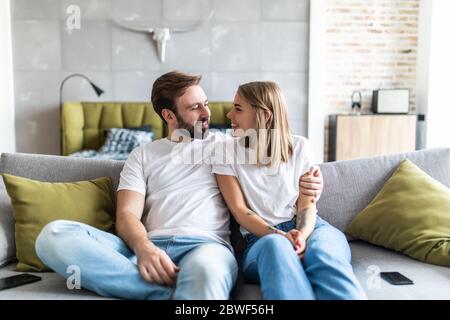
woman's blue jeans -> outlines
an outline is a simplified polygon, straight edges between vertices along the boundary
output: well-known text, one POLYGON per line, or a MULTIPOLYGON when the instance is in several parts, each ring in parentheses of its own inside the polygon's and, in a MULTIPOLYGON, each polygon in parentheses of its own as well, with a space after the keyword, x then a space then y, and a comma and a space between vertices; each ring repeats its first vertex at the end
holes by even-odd
POLYGON ((80 286, 103 296, 127 299, 228 299, 232 288, 236 279, 238 267, 234 256, 230 249, 223 245, 205 238, 179 236, 163 237, 152 239, 153 243, 161 249, 165 251, 175 264, 180 267, 175 288, 147 282, 140 275, 137 264, 137 257, 120 238, 110 233, 104 232, 85 224, 73 221, 58 220, 50 223, 43 228, 36 241, 36 252, 41 261, 63 277, 67 278, 72 275, 68 270, 80 270, 80 286))
MULTIPOLYGON (((308 239, 303 259, 298 257, 288 239, 281 235, 273 234, 258 238, 250 233, 246 237, 248 245, 243 257, 243 271, 248 282, 260 283, 264 299, 331 299, 335 300, 342 299, 367 299, 365 294, 354 274, 351 264, 351 254, 349 246, 344 234, 319 217, 317 218, 314 230, 308 239)), ((277 228, 287 232, 296 226, 295 217, 293 220, 279 224, 277 228)))

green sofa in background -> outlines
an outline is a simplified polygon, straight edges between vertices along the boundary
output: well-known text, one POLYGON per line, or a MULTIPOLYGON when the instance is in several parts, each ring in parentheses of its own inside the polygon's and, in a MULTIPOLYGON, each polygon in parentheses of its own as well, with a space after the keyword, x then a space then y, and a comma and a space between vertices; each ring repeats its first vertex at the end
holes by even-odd
MULTIPOLYGON (((151 125, 155 140, 167 136, 167 129, 163 122, 153 108, 151 102, 90 102, 80 101, 78 102, 65 102, 62 107, 61 118, 61 139, 62 155, 68 155, 82 150, 91 149, 97 150, 103 145, 105 138, 104 130, 111 128, 126 128, 139 127, 145 125, 151 125)), ((232 109, 232 102, 209 102, 211 113, 211 124, 220 125, 231 124, 225 115, 232 109)))

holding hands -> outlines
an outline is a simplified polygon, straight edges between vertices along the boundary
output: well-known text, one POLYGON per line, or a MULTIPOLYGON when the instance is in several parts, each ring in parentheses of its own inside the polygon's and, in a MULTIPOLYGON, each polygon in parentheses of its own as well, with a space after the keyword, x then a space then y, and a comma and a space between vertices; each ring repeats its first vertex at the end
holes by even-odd
POLYGON ((301 258, 303 258, 304 252, 306 248, 306 241, 302 234, 302 232, 296 229, 293 229, 283 234, 291 243, 292 244, 297 255, 301 258))

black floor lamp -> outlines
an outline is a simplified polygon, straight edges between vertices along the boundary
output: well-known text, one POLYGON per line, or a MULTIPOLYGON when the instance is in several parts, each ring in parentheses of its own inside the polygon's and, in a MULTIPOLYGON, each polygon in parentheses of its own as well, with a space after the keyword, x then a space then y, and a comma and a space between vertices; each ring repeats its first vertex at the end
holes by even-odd
MULTIPOLYGON (((76 73, 75 74, 67 75, 69 76, 65 77, 61 83, 60 88, 59 97, 60 123, 62 120, 62 95, 63 87, 66 81, 71 78, 74 77, 80 77, 88 81, 91 86, 96 93, 98 97, 104 93, 105 91, 96 85, 86 76, 82 74, 76 73)), ((61 129, 60 146, 60 152, 62 156, 63 151, 62 140, 63 142, 62 131, 62 125, 60 125, 61 129)))

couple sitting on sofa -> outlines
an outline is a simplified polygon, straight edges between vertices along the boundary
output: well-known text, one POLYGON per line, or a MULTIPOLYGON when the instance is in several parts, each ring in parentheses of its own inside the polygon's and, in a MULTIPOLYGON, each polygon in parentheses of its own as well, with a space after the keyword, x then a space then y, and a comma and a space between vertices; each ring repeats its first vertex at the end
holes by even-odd
POLYGON ((228 208, 241 226, 241 231, 247 242, 242 265, 246 280, 260 282, 264 299, 365 299, 365 294, 352 271, 349 246, 343 234, 316 215, 316 202, 323 186, 320 170, 311 162, 309 142, 305 138, 291 135, 288 124, 286 104, 278 86, 271 82, 253 82, 241 85, 236 94, 233 107, 227 116, 231 120, 234 139, 208 131, 210 112, 206 96, 199 84, 201 77, 177 72, 169 72, 156 80, 152 89, 152 105, 169 128, 169 136, 137 148, 129 156, 121 173, 117 196, 116 225, 117 236, 74 221, 58 220, 45 225, 36 242, 36 253, 45 264, 64 277, 68 277, 67 268, 72 265, 79 266, 81 286, 103 296, 131 299, 228 299, 237 277, 238 268, 229 239, 230 234, 228 208), (201 149, 226 150, 224 155, 234 160, 240 157, 230 145, 243 152, 245 159, 253 158, 253 162, 241 163, 237 161, 185 162, 181 164, 174 161, 174 150, 189 153, 201 149))

